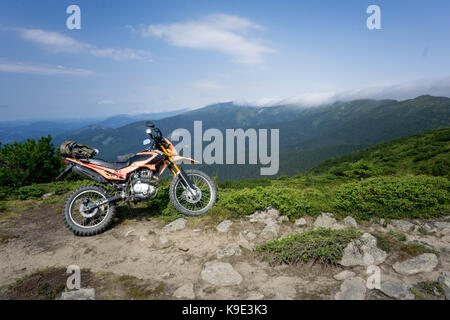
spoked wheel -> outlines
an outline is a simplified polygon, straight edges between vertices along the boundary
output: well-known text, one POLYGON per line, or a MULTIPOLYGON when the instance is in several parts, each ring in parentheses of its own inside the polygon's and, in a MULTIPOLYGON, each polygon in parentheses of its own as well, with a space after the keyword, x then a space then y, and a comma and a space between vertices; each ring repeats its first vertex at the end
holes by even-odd
POLYGON ((196 189, 196 194, 192 195, 182 184, 179 176, 176 176, 172 181, 169 194, 172 203, 177 210, 181 213, 190 216, 194 216, 204 214, 214 205, 216 198, 216 188, 214 183, 208 175, 198 170, 186 170, 185 172, 196 189))
POLYGON ((95 185, 87 185, 79 188, 72 192, 66 200, 63 207, 63 219, 68 228, 76 235, 83 236, 89 236, 98 234, 106 230, 110 225, 112 223, 115 211, 115 205, 110 203, 94 208, 95 204, 103 200, 107 199, 107 191, 102 187, 95 185))

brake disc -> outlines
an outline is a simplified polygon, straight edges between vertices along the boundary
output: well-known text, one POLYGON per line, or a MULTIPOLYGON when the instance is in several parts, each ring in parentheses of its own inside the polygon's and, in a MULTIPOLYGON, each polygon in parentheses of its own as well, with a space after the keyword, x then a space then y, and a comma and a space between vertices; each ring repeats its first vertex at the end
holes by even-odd
MULTIPOLYGON (((90 210, 89 203, 90 201, 88 200, 86 204, 84 203, 81 204, 79 209, 82 216, 86 218, 90 218, 94 217, 97 213, 98 211, 98 207, 92 210, 91 208, 90 210)), ((84 200, 83 202, 85 202, 84 200)))

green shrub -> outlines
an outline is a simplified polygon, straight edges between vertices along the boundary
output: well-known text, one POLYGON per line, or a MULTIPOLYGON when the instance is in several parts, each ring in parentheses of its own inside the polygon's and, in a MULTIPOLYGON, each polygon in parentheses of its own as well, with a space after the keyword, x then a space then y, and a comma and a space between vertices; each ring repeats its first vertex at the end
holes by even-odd
POLYGON ((313 211, 313 205, 305 196, 303 191, 295 189, 278 187, 270 186, 272 187, 257 187, 252 189, 246 188, 228 192, 222 192, 218 201, 217 205, 232 212, 238 216, 251 214, 257 210, 263 210, 270 206, 277 208, 281 214, 286 215, 292 218, 312 213, 313 211))
POLYGON ((364 219, 374 216, 389 218, 403 218, 407 217, 416 218, 426 218, 439 215, 445 213, 448 209, 449 199, 450 183, 448 179, 443 177, 419 176, 404 176, 402 177, 384 177, 370 178, 363 181, 344 184, 337 188, 334 195, 334 203, 336 210, 350 213, 364 219))
POLYGON ((343 250, 348 244, 353 239, 360 237, 362 233, 354 229, 342 230, 318 229, 312 231, 304 232, 300 234, 292 235, 282 239, 273 241, 260 245, 255 248, 256 252, 260 253, 265 260, 272 264, 295 264, 301 262, 306 263, 310 261, 334 265, 342 258, 343 250))
POLYGON ((8 144, 2 145, 0 142, 0 186, 12 186, 16 187, 38 183, 43 183, 52 181, 59 173, 62 167, 61 157, 58 150, 54 148, 50 134, 46 137, 42 137, 37 141, 30 139, 23 143, 14 142, 13 144, 8 144))
MULTIPOLYGON (((379 173, 379 169, 378 171, 373 164, 365 160, 359 160, 355 162, 350 164, 350 166, 349 170, 345 171, 344 170, 344 175, 348 177, 357 179, 359 180, 375 176, 379 173)), ((337 172, 335 171, 335 173, 339 173, 337 172)))

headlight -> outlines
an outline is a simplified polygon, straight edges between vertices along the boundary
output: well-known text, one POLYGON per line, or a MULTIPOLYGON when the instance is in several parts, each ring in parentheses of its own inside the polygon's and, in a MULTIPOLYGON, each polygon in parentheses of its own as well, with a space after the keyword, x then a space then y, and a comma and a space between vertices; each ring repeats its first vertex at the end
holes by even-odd
POLYGON ((152 131, 149 127, 147 130, 146 128, 146 133, 149 134, 151 134, 152 131))

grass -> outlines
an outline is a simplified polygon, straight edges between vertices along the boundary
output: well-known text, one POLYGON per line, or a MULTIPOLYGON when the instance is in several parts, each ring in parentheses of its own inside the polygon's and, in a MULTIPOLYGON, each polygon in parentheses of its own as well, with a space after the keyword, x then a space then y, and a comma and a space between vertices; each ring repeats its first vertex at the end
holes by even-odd
POLYGON ((376 233, 372 234, 377 238, 377 247, 386 252, 396 252, 402 259, 414 257, 424 253, 433 253, 439 256, 439 252, 423 245, 418 243, 403 243, 406 241, 406 237, 404 233, 391 230, 385 234, 376 233))
POLYGON ((264 260, 268 261, 271 265, 276 264, 292 264, 314 262, 318 262, 325 265, 336 265, 342 257, 343 250, 351 240, 360 237, 362 233, 353 229, 343 230, 319 229, 289 236, 285 238, 276 240, 256 246, 255 251, 261 255, 264 260))
POLYGON ((416 297, 416 299, 421 300, 431 300, 442 299, 444 296, 444 291, 442 287, 438 282, 434 281, 424 281, 426 282, 421 282, 412 288, 411 287, 411 291, 416 297))
MULTIPOLYGON (((140 279, 130 275, 117 275, 110 272, 101 271, 94 273, 87 269, 81 269, 81 287, 86 288, 95 288, 95 295, 97 300, 106 299, 134 300, 167 298, 164 292, 166 290, 164 283, 157 281, 154 282, 140 279)), ((15 300, 53 300, 59 298, 62 292, 66 290, 66 283, 68 275, 65 267, 54 267, 50 268, 42 269, 20 278, 8 285, 0 288, 0 299, 15 300)))
POLYGON ((433 231, 429 231, 425 228, 422 226, 421 225, 418 229, 418 233, 419 232, 425 235, 433 235, 436 233, 433 231))
POLYGON ((151 299, 163 293, 165 288, 165 284, 163 282, 159 282, 153 286, 148 288, 139 283, 140 281, 139 279, 133 276, 127 275, 121 275, 118 279, 125 288, 126 295, 128 299, 137 300, 151 299))
POLYGON ((11 233, 7 231, 0 230, 0 244, 5 243, 6 243, 10 240, 16 238, 18 238, 18 235, 11 233))
POLYGON ((396 239, 398 241, 406 241, 406 236, 403 232, 399 231, 391 230, 387 233, 389 233, 389 235, 396 239))
POLYGON ((439 257, 439 251, 429 248, 421 244, 413 243, 408 243, 410 244, 405 244, 400 248, 401 252, 407 255, 408 256, 413 256, 411 257, 417 256, 424 253, 431 253, 435 254, 439 257))
POLYGON ((6 298, 10 300, 53 300, 60 296, 60 294, 64 291, 67 279, 67 275, 64 268, 45 268, 32 273, 17 280, 6 288, 6 298))

